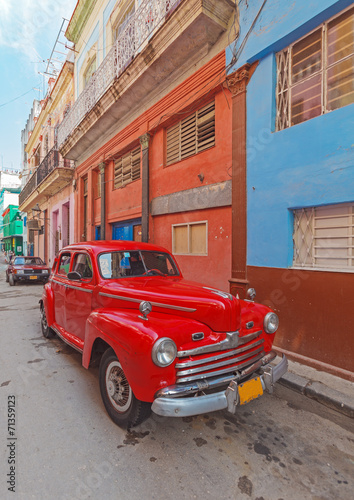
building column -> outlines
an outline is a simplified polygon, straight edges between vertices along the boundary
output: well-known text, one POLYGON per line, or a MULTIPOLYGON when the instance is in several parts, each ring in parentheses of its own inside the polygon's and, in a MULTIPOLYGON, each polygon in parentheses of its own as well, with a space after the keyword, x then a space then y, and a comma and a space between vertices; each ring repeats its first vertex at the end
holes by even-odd
POLYGON ((251 69, 251 64, 246 64, 232 74, 227 77, 226 84, 232 95, 232 275, 229 281, 230 285, 230 292, 234 295, 238 294, 242 298, 244 298, 248 287, 247 272, 247 179, 246 134, 247 115, 246 104, 246 88, 250 77, 251 69))
POLYGON ((140 141, 142 152, 142 242, 149 242, 149 145, 150 135, 151 134, 147 133, 140 137, 140 141))
POLYGON ((101 240, 105 240, 106 238, 106 204, 105 175, 106 164, 103 162, 98 165, 100 174, 101 190, 101 225, 100 234, 101 240))

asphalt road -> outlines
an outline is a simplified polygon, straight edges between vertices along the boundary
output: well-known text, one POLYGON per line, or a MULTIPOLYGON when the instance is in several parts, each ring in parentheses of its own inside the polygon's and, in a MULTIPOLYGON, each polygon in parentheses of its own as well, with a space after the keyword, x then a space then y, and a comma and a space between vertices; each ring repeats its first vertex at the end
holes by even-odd
POLYGON ((0 403, 1 454, 0 463, 0 499, 120 499, 177 499, 314 500, 348 500, 353 498, 354 482, 354 446, 353 421, 342 415, 332 412, 285 388, 277 390, 275 395, 265 395, 260 399, 238 409, 237 415, 221 412, 190 418, 163 418, 155 415, 130 432, 118 428, 108 417, 101 401, 98 384, 97 369, 85 370, 81 365, 80 355, 57 338, 48 341, 41 336, 38 302, 43 286, 36 284, 21 284, 11 288, 6 282, 2 258, 0 264, 0 403), (11 486, 12 477, 15 491, 8 490, 11 486), (15 411, 15 425, 12 419, 15 411))

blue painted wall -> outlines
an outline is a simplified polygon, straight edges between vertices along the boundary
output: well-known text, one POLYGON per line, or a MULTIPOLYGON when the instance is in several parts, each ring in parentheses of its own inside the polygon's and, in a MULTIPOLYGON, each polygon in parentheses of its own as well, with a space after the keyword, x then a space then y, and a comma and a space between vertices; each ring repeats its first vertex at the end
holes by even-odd
MULTIPOLYGON (((232 72, 247 62, 260 60, 247 88, 247 265, 285 268, 291 266, 293 254, 292 239, 293 226, 292 209, 296 208, 354 201, 354 104, 275 133, 275 95, 276 75, 275 52, 282 49, 352 3, 347 1, 311 0, 268 0, 237 61, 228 72, 232 72)), ((228 62, 240 46, 263 1, 242 0, 240 4, 241 35, 235 47, 230 46, 228 62)))

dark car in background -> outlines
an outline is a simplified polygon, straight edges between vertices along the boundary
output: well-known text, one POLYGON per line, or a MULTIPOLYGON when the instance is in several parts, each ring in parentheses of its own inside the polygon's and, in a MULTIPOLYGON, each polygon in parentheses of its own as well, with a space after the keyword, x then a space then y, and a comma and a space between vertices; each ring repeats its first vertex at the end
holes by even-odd
POLYGON ((6 270, 6 282, 9 282, 10 286, 14 286, 19 281, 29 281, 45 283, 48 281, 50 274, 50 269, 40 257, 18 256, 12 258, 6 270))

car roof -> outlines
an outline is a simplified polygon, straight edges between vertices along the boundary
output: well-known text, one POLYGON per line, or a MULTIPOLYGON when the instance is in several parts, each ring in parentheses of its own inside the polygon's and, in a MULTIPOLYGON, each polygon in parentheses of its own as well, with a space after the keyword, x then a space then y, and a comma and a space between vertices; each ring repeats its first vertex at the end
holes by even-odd
POLYGON ((68 250, 83 250, 90 251, 96 255, 103 252, 113 251, 136 250, 144 250, 164 252, 170 253, 169 251, 162 247, 152 244, 133 241, 121 240, 98 240, 100 241, 79 242, 81 243, 72 244, 65 247, 60 251, 62 252, 68 250))

